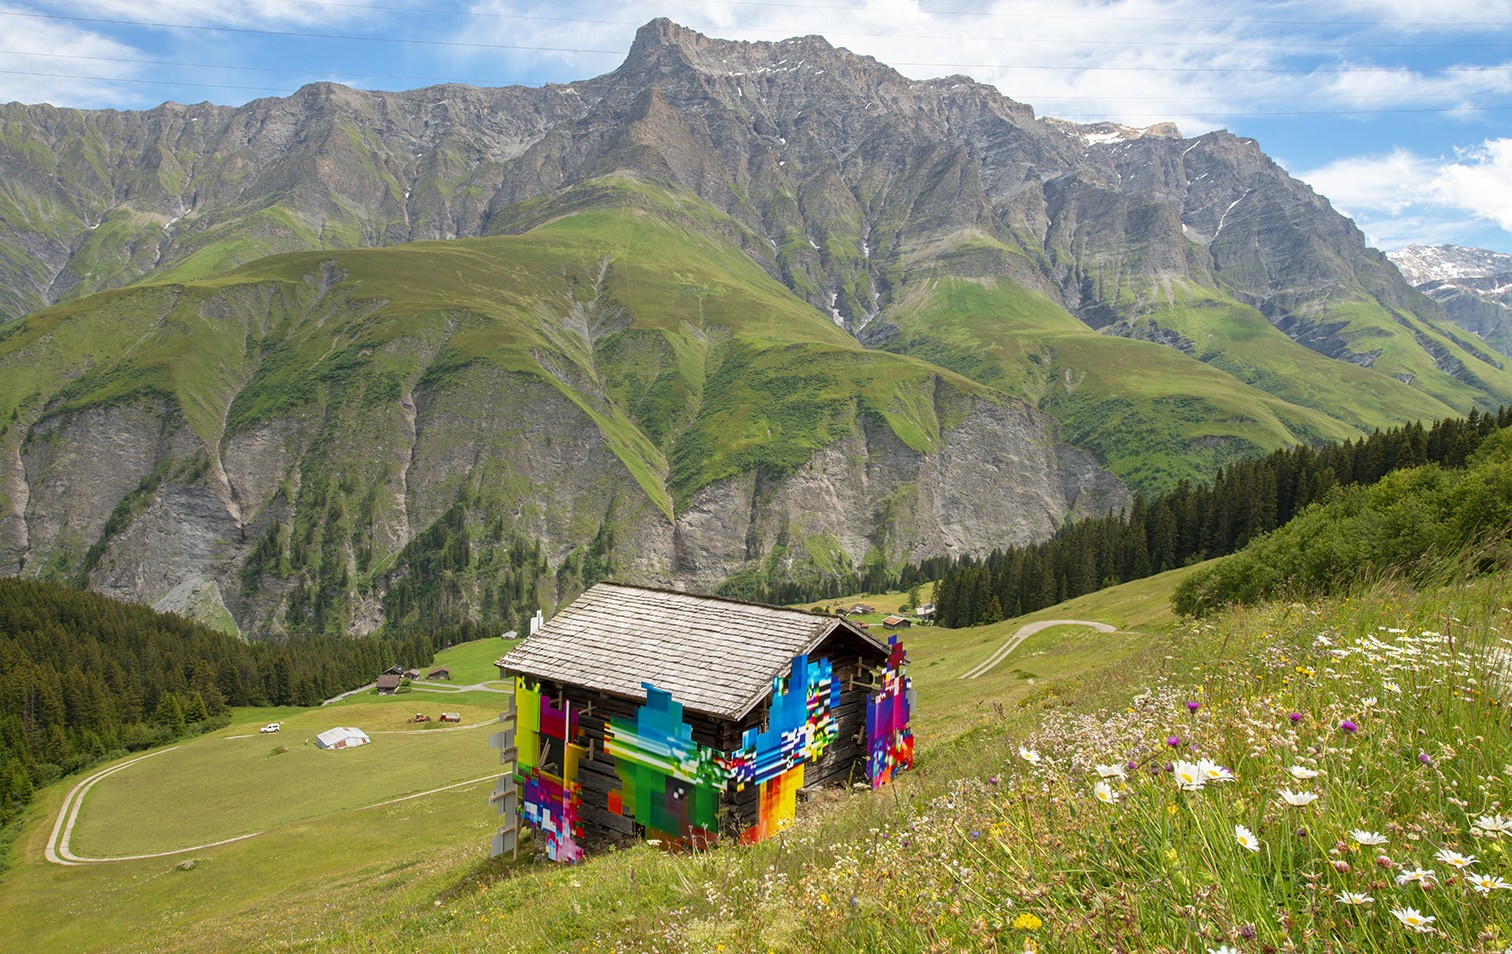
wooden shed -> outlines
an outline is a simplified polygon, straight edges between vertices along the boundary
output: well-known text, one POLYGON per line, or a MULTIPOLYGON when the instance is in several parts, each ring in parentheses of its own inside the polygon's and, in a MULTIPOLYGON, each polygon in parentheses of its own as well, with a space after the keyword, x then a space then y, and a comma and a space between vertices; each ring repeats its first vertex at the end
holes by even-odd
POLYGON ((393 694, 398 690, 401 684, 402 678, 401 674, 385 672, 377 677, 376 686, 378 693, 383 694, 393 694))
POLYGON ((496 661, 501 677, 515 679, 527 823, 532 783, 545 786, 544 803, 572 801, 575 819, 556 819, 556 831, 579 831, 588 842, 648 834, 706 844, 721 834, 756 841, 790 821, 795 792, 830 783, 847 784, 868 779, 868 693, 882 687, 881 673, 903 656, 846 620, 790 609, 612 583, 599 583, 562 610, 539 631, 496 661))

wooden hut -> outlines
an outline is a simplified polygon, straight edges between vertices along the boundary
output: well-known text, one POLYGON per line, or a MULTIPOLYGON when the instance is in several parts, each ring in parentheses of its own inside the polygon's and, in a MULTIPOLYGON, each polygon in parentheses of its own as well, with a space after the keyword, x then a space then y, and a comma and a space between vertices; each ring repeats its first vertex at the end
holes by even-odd
POLYGON ((377 677, 376 684, 376 689, 379 694, 394 694, 400 687, 402 679, 401 674, 385 672, 377 677))
POLYGON ((527 806, 531 797, 527 766, 533 763, 551 774, 540 784, 579 788, 575 817, 586 840, 631 837, 654 829, 657 836, 707 841, 721 833, 755 841, 764 836, 771 808, 785 797, 789 820, 795 791, 768 791, 779 784, 809 789, 828 783, 850 783, 867 779, 867 694, 878 685, 874 674, 889 664, 890 648, 846 620, 789 609, 612 583, 599 583, 496 662, 502 678, 515 678, 523 752, 537 744, 529 733, 538 725, 539 746, 520 758, 527 806), (782 727, 806 704, 811 726, 817 717, 824 731, 824 745, 810 745, 798 768, 764 782, 752 763, 768 759, 773 742, 773 705, 782 727), (665 730, 650 747, 687 767, 682 780, 637 776, 633 748, 636 737, 665 730), (699 823, 663 814, 693 811, 699 798, 713 801, 699 823), (721 778, 720 785, 699 789, 692 776, 721 778), (813 699, 822 690, 817 716, 813 699))

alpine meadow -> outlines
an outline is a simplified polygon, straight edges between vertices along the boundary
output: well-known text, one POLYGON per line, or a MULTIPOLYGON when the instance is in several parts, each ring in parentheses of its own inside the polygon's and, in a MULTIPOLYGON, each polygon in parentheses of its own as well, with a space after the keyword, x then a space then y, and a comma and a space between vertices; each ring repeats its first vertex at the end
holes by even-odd
MULTIPOLYGON (((1512 952, 1512 308, 1508 254, 1427 241, 1379 252, 1352 219, 1245 135, 1050 117, 967 75, 919 80, 822 37, 729 41, 659 18, 644 23, 612 72, 568 82, 377 91, 322 80, 267 99, 132 109, 0 104, 0 949, 50 951, 1176 952, 1512 952)), ((246 44, 361 39, 478 52, 598 53, 587 36, 562 46, 340 34, 336 17, 406 14, 608 25, 537 13, 314 4, 291 23, 268 3, 268 22, 148 23, 107 3, 0 15, 80 31, 118 26, 241 33, 246 44)), ((1381 201, 1406 221, 1453 192, 1449 160, 1413 196, 1381 201)), ((1173 23, 1110 3, 1131 24, 1173 23)))

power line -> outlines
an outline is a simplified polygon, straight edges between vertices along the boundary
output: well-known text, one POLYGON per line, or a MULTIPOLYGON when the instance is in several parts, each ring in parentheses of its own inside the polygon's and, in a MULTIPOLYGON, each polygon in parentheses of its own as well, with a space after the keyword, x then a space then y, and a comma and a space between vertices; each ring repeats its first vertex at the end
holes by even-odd
POLYGON ((0 75, 8 75, 70 79, 77 80, 148 85, 267 92, 288 94, 294 91, 288 89, 251 86, 185 82, 85 75, 70 73, 64 74, 0 69, 0 75))
MULTIPOLYGON (((1091 23, 1102 22, 1199 23, 1237 26, 1250 24, 1272 26, 1350 26, 1367 28, 1425 26, 1443 30, 1474 29, 1488 26, 1508 27, 1505 21, 1485 20, 1447 21, 1435 20, 1407 21, 1376 21, 1311 19, 1164 17, 974 11, 933 10, 920 8, 918 12, 930 16, 993 18, 1021 20, 1054 20, 1091 23)), ((635 26, 643 25, 639 21, 559 17, 542 15, 470 10, 452 10, 341 2, 334 0, 280 0, 300 5, 416 14, 498 19, 533 20, 635 26)), ((698 6, 715 5, 862 13, 871 12, 857 6, 769 2, 765 0, 700 0, 698 6)), ((758 28, 738 28, 744 32, 783 33, 788 31, 758 28)), ((891 36, 897 34, 833 34, 840 35, 891 36)), ((961 36, 941 39, 970 39, 975 37, 961 36)))
MULTIPOLYGON (((1009 70, 1028 70, 1079 73, 1087 72, 1180 73, 1261 74, 1296 75, 1302 74, 1399 73, 1407 71, 1402 67, 1180 67, 1045 65, 1019 64, 949 64, 904 63, 896 65, 965 68, 991 68, 1009 70)), ((23 50, 0 50, 0 55, 40 57, 135 65, 146 65, 185 68, 274 73, 305 76, 316 75, 316 70, 245 65, 201 63, 23 50)), ((481 81, 460 79, 455 76, 436 76, 405 74, 363 73, 339 70, 340 75, 353 78, 409 80, 441 84, 456 83, 477 85, 481 81)), ((1512 73, 1512 66, 1448 66, 1417 74, 1426 77, 1446 73, 1512 73)), ((514 82, 498 80, 487 85, 535 86, 540 84, 514 82)))
POLYGON ((180 30, 187 30, 296 38, 438 46, 443 47, 530 51, 572 54, 597 54, 623 56, 625 51, 550 47, 427 39, 408 37, 392 37, 365 35, 333 34, 208 25, 170 23, 0 10, 0 16, 8 16, 74 22, 180 30))
MULTIPOLYGON (((356 34, 335 34, 199 24, 182 24, 19 11, 0 11, 0 15, 60 21, 180 30, 187 30, 310 39, 423 45, 467 48, 520 50, 569 54, 623 55, 624 50, 609 50, 485 43, 356 34)), ((1279 44, 1191 40, 1147 40, 1032 37, 1010 37, 1006 38, 987 38, 990 42, 1009 43, 1054 43, 1129 46, 1166 46, 1276 49, 1279 44)), ((1284 49, 1325 49, 1329 50, 1471 48, 1501 49, 1512 48, 1512 42, 1436 44, 1424 43, 1391 43, 1343 44, 1336 42, 1304 43, 1286 39, 1284 49)), ((922 39, 927 37, 899 36, 904 39, 922 39)), ((904 65, 942 65, 938 64, 899 64, 904 65)))
MULTIPOLYGON (((229 71, 242 71, 274 73, 308 76, 317 72, 312 70, 244 65, 193 63, 164 60, 95 56, 79 54, 9 50, 0 50, 0 55, 9 55, 52 58, 135 65, 145 65, 229 71)), ((439 83, 462 82, 454 78, 416 75, 369 73, 358 73, 341 70, 340 75, 368 79, 395 79, 439 83)))
MULTIPOLYGON (((1322 116, 1483 112, 1512 110, 1512 104, 1464 105, 1436 107, 1417 107, 1249 112, 1216 106, 1208 110, 1198 110, 1226 118, 1249 118, 1275 116, 1322 116)), ((296 89, 81 75, 0 69, 0 75, 10 75, 81 80, 98 82, 250 91, 292 95, 296 89)), ((1151 102, 1205 102, 1201 97, 1130 96, 1126 97, 1081 96, 1039 96, 1041 102, 1136 100, 1151 102)), ((853 100, 874 106, 876 98, 863 94, 821 94, 824 98, 853 100)), ((1072 113, 1053 117, 1064 119, 1075 117, 1103 120, 1108 117, 1104 114, 1072 113)), ((1119 113, 1120 117, 1169 118, 1169 113, 1119 113)), ((1295 98, 1278 96, 1274 97, 1253 97, 1241 102, 1265 102, 1295 98)), ((1355 98, 1377 98, 1399 100, 1405 97, 1385 94, 1378 96, 1360 96, 1355 98)), ((610 84, 608 90, 631 89, 628 85, 610 84)), ((575 85, 595 87, 590 80, 575 85)), ((603 84, 597 84, 596 91, 603 92, 603 84)))

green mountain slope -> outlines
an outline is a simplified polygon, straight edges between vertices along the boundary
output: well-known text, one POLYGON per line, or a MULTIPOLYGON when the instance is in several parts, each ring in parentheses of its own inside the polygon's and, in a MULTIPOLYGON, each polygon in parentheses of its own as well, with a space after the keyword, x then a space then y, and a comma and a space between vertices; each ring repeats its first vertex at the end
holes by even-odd
POLYGON ((868 349, 773 280, 726 238, 740 228, 699 200, 621 176, 594 181, 592 207, 545 220, 527 235, 269 257, 213 280, 132 286, 57 306, 8 327, 0 339, 0 409, 11 421, 0 435, 5 495, 0 541, 19 570, 171 606, 231 615, 243 629, 369 629, 384 620, 494 618, 551 569, 543 603, 608 572, 655 581, 699 580, 708 586, 753 566, 777 575, 825 573, 1045 535, 1065 515, 1121 505, 1126 492, 1086 454, 1058 444, 1054 421, 997 391, 916 359, 868 349))
MULTIPOLYGON (((1203 480, 1226 462, 1295 443, 1345 439, 1394 420, 1446 415, 1447 408, 1384 376, 1326 359, 1292 343, 1251 311, 1230 303, 1213 301, 1199 323, 1207 350, 1194 357, 1155 343, 1098 334, 1048 299, 1005 281, 939 278, 903 298, 898 336, 888 346, 935 362, 1036 404, 1063 421, 1069 440, 1098 450, 1113 471, 1139 489, 1167 489, 1182 479, 1203 480), (1286 400, 1289 395, 1316 405, 1327 394, 1340 399, 1327 411, 1286 400), (1381 393, 1402 403, 1391 406, 1381 393), (1283 394, 1268 393, 1267 384, 1283 394)), ((1190 307, 1163 315, 1172 325, 1192 314, 1190 307)))

